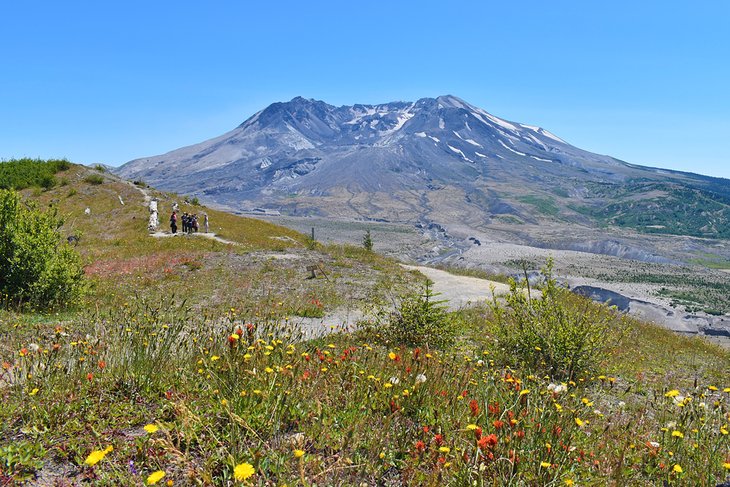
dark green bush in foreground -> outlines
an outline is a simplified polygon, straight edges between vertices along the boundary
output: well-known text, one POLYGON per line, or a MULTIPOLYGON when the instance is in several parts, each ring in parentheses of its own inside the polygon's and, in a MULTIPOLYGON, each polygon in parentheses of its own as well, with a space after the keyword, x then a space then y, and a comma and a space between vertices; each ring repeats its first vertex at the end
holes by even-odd
POLYGON ((73 304, 84 292, 83 270, 79 256, 69 245, 62 241, 59 231, 62 221, 53 210, 42 212, 33 206, 23 202, 15 191, 0 190, 0 292, 3 304, 21 307, 27 305, 42 309, 65 307, 73 304))
POLYGON ((520 286, 513 279, 510 293, 506 298, 506 306, 494 299, 492 306, 496 339, 506 362, 514 366, 522 366, 548 375, 555 378, 570 379, 590 372, 599 364, 605 350, 612 345, 621 328, 621 321, 606 308, 593 305, 587 300, 570 295, 569 291, 558 286, 552 275, 551 259, 543 271, 547 278, 539 297, 533 297, 528 284, 520 286))

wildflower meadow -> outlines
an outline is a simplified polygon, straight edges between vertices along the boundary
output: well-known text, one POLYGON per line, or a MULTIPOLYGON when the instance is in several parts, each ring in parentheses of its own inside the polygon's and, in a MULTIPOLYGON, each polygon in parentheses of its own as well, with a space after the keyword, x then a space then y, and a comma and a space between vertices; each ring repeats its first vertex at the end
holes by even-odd
MULTIPOLYGON (((444 349, 384 345, 381 337, 360 332, 339 333, 305 341, 289 319, 251 320, 232 307, 223 317, 196 317, 179 305, 156 306, 139 301, 121 309, 85 318, 89 330, 61 324, 22 346, 3 362, 3 437, 14 440, 2 447, 2 475, 5 482, 42 478, 100 485, 229 485, 234 482, 251 485, 662 485, 715 485, 730 475, 730 383, 719 373, 694 380, 679 376, 673 385, 623 374, 599 360, 605 370, 560 381, 536 371, 508 366, 492 339, 458 341, 444 349)), ((479 331, 489 333, 487 307, 479 331)))

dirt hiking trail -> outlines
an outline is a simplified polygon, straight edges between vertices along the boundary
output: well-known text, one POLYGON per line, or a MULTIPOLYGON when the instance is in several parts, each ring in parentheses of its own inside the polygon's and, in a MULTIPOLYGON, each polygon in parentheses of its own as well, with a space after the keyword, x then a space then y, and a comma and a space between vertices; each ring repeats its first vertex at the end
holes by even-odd
POLYGON ((450 310, 456 310, 472 304, 482 303, 492 299, 493 294, 498 296, 507 294, 511 288, 506 284, 474 277, 454 275, 442 270, 422 266, 402 265, 405 269, 418 271, 434 283, 433 288, 434 292, 440 294, 437 299, 448 301, 450 310))

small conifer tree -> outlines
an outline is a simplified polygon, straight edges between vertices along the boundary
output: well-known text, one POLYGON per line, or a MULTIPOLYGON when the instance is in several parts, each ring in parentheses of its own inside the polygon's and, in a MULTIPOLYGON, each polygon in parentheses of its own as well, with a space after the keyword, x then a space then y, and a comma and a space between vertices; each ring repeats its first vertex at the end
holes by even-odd
POLYGON ((371 233, 369 229, 367 229, 365 234, 363 238, 363 247, 368 251, 372 251, 373 249, 373 242, 371 237, 371 233))

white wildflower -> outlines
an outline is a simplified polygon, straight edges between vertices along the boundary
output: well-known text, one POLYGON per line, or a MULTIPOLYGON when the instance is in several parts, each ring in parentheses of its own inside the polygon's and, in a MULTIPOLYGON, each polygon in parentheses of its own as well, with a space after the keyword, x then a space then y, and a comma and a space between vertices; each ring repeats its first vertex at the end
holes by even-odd
POLYGON ((564 392, 568 389, 566 385, 561 383, 561 384, 550 383, 547 388, 551 393, 558 394, 564 392))

